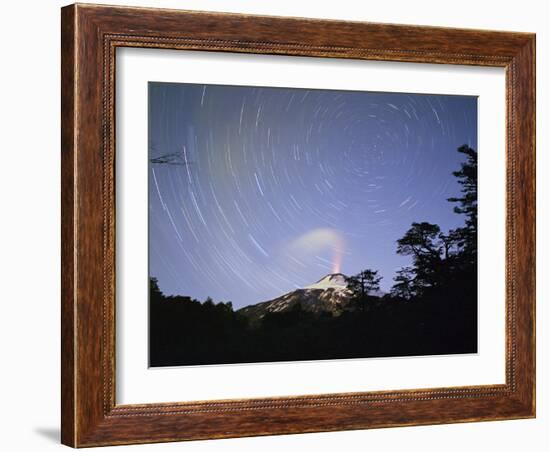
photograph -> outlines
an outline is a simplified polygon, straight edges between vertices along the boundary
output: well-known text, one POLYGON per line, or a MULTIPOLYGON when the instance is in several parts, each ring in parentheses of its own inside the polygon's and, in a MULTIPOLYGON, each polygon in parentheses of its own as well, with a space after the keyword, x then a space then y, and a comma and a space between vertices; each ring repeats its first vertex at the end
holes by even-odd
POLYGON ((467 354, 478 353, 478 170, 478 100, 476 96, 156 82, 148 82, 148 147, 149 367, 155 367, 467 354))
POLYGON ((138 445, 142 448, 189 447, 241 450, 361 450, 365 444, 384 449, 436 450, 442 444, 462 452, 491 438, 493 448, 505 452, 538 447, 549 424, 540 415, 541 346, 539 321, 537 267, 545 217, 536 216, 539 182, 536 177, 537 143, 547 132, 537 121, 537 84, 550 79, 544 59, 536 58, 548 29, 541 6, 533 2, 495 14, 492 3, 454 9, 451 15, 432 0, 427 5, 344 2, 311 5, 294 1, 240 3, 208 0, 189 4, 124 0, 119 7, 91 2, 52 6, 36 3, 35 14, 10 14, 30 21, 41 37, 23 33, 22 42, 38 49, 30 54, 12 45, 16 71, 6 71, 13 103, 9 116, 20 123, 7 147, 8 201, 17 206, 13 233, 5 235, 15 255, 6 259, 10 268, 22 268, 21 278, 9 278, 8 307, 21 311, 8 315, 5 363, 23 363, 23 370, 6 374, 9 413, 28 413, 28 398, 36 402, 31 421, 10 428, 7 450, 29 450, 138 445), (21 287, 55 292, 57 308, 40 295, 25 303, 21 287), (36 172, 21 164, 20 146, 35 150, 36 172), (42 258, 21 251, 22 242, 28 249, 50 248, 42 258), (25 329, 18 318, 32 323, 25 329))

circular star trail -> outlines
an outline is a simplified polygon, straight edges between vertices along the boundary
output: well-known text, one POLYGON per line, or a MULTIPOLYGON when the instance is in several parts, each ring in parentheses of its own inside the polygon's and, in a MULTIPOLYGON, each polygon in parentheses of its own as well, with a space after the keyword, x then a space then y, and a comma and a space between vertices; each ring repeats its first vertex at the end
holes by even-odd
POLYGON ((149 83, 149 234, 150 276, 158 278, 163 293, 187 295, 203 301, 208 295, 216 301, 232 301, 235 308, 266 300, 311 283, 336 270, 351 275, 365 268, 380 270, 383 290, 390 289, 395 270, 409 261, 395 253, 395 243, 415 220, 437 223, 444 230, 462 225, 463 219, 446 199, 459 193, 459 186, 451 173, 459 168, 462 157, 455 151, 462 143, 477 148, 477 101, 476 97, 184 84, 149 83))

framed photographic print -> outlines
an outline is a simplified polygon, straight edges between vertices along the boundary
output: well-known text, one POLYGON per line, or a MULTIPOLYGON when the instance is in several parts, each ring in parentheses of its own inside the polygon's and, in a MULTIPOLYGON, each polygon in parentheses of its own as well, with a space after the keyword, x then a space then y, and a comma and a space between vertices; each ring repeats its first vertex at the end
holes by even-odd
POLYGON ((76 447, 522 418, 535 416, 535 38, 532 34, 75 4, 62 9, 62 443, 76 447))

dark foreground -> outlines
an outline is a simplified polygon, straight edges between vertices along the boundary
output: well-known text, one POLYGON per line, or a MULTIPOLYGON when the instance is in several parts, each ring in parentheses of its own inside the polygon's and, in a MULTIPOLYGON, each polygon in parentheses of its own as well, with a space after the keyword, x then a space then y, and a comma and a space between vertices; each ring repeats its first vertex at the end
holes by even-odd
POLYGON ((359 309, 334 317, 329 313, 313 314, 298 307, 288 312, 267 314, 259 323, 251 325, 248 319, 227 303, 200 302, 184 297, 166 297, 155 287, 151 286, 150 309, 150 363, 151 367, 288 361, 410 356, 477 353, 477 307, 475 286, 462 282, 447 284, 444 290, 434 290, 417 301, 400 299, 388 296, 371 298, 359 309))

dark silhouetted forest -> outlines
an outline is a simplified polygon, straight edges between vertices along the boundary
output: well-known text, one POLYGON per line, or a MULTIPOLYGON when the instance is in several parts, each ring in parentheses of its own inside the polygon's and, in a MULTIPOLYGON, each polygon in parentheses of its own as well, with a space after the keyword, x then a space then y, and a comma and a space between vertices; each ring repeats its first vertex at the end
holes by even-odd
POLYGON ((366 269, 347 279, 352 299, 351 308, 337 315, 327 312, 316 313, 308 311, 298 304, 285 311, 268 313, 258 322, 251 323, 247 317, 233 308, 231 303, 215 302, 209 298, 203 302, 183 296, 164 296, 155 278, 150 278, 150 366, 165 366, 375 357, 475 353, 477 349, 477 152, 465 145, 457 150, 466 157, 460 169, 453 173, 462 187, 460 196, 448 199, 457 214, 465 217, 464 226, 443 232, 439 225, 426 222, 415 222, 396 243, 396 253, 412 258, 410 265, 397 271, 390 293, 380 296, 379 285, 381 278, 376 270, 366 269))

